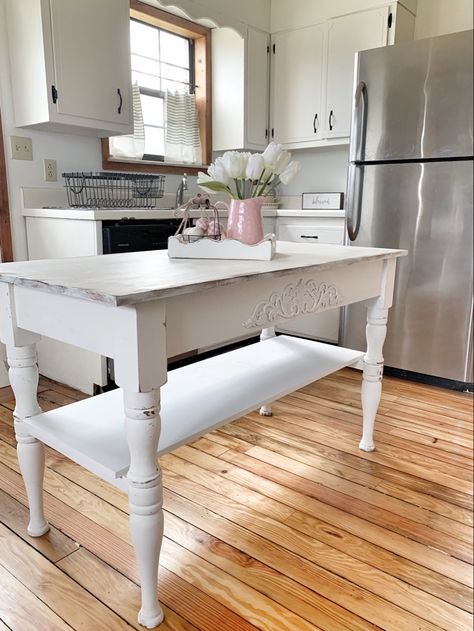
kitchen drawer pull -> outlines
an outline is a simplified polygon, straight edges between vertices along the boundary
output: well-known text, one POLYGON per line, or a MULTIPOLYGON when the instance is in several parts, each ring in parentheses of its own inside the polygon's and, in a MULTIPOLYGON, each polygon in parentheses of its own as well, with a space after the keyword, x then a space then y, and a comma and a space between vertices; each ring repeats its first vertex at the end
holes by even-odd
POLYGON ((318 115, 319 114, 315 113, 313 121, 313 129, 314 133, 317 133, 318 129, 318 115))
POLYGON ((329 121, 328 119, 329 125, 329 129, 332 130, 333 128, 333 122, 332 124, 333 116, 333 110, 331 110, 329 116, 329 121))
POLYGON ((123 98, 121 92, 121 91, 118 87, 117 92, 117 94, 119 97, 118 114, 122 114, 121 113, 123 102, 123 98))
POLYGON ((305 239, 317 239, 320 238, 316 235, 300 235, 300 238, 305 239))

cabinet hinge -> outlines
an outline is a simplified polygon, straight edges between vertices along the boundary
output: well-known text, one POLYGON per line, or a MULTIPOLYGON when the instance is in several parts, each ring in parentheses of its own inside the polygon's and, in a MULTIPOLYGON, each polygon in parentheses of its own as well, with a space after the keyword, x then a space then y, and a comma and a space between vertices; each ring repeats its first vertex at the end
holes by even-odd
POLYGON ((275 54, 275 48, 276 50, 275 42, 272 47, 273 54, 275 54))
POLYGON ((393 14, 390 12, 388 16, 388 28, 390 28, 392 27, 393 19, 393 14))
POLYGON ((51 87, 52 101, 55 104, 57 102, 58 98, 58 93, 56 88, 53 84, 51 87))

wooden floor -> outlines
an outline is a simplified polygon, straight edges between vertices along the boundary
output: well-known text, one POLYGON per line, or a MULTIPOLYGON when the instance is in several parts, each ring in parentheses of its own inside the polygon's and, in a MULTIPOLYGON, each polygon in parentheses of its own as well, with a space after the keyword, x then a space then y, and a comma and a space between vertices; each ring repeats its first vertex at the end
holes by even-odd
MULTIPOLYGON (((166 612, 162 630, 249 631, 256 628, 269 631, 390 629, 394 630, 472 630, 472 396, 386 378, 376 431, 377 451, 368 455, 357 448, 360 431, 359 373, 348 368, 275 403, 272 419, 252 414, 164 457, 165 532, 160 571, 160 598, 166 612)), ((8 387, 0 391, 0 631, 58 630, 105 631, 142 628, 136 622, 139 594, 136 569, 129 537, 126 496, 53 451, 48 449, 45 483, 47 515, 53 527, 49 534, 37 540, 26 536, 26 497, 17 464, 12 427, 12 393, 8 387)), ((40 388, 40 404, 45 410, 85 396, 43 379, 40 388)))

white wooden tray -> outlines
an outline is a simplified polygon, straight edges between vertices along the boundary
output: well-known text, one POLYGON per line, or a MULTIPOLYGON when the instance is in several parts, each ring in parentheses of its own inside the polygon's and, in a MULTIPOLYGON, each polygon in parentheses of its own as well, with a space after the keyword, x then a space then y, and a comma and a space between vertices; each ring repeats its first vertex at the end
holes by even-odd
POLYGON ((168 256, 171 258, 188 258, 221 259, 264 260, 271 260, 275 251, 276 244, 275 235, 267 234, 262 241, 254 245, 249 245, 233 239, 224 239, 219 241, 211 239, 202 238, 191 242, 185 242, 178 236, 172 236, 168 238, 168 256))

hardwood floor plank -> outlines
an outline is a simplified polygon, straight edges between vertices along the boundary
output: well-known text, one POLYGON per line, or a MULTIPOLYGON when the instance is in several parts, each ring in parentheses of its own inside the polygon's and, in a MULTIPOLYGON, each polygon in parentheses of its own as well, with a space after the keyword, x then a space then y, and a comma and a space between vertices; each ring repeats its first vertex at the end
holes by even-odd
MULTIPOLYGON (((402 559, 398 556, 351 535, 343 530, 337 529, 321 522, 316 526, 313 521, 313 532, 318 540, 342 551, 348 551, 350 555, 375 566, 379 565, 384 571, 440 598, 467 611, 472 611, 472 594, 470 590, 461 584, 417 565, 409 560, 402 559)), ((111 495, 108 491, 111 487, 105 484, 98 486, 96 477, 73 463, 62 462, 59 469, 60 473, 77 482, 84 488, 96 491, 102 498, 112 502, 117 507, 127 507, 122 494, 111 495)), ((219 469, 220 464, 215 460, 214 472, 219 469)), ((169 510, 169 506, 165 500, 165 508, 169 510)), ((165 469, 165 477, 169 473, 165 469)), ((207 462, 208 466, 214 459, 207 462)), ((228 542, 233 544, 233 539, 228 542)))
POLYGON ((166 543, 163 547, 160 560, 169 570, 175 572, 189 583, 208 593, 212 592, 214 598, 232 610, 238 613, 256 627, 265 631, 293 631, 297 629, 303 631, 310 631, 320 629, 320 627, 312 624, 278 604, 256 590, 235 579, 214 565, 190 552, 170 539, 165 539, 166 543))
POLYGON ((112 628, 118 631, 131 630, 130 626, 111 610, 104 606, 85 590, 68 577, 55 566, 4 526, 0 524, 0 564, 20 581, 55 613, 73 628, 80 628, 101 631, 108 631, 112 628))
MULTIPOLYGON (((438 499, 443 499, 472 513, 472 497, 458 490, 449 488, 436 483, 370 460, 356 454, 349 454, 335 447, 325 445, 314 441, 312 437, 305 438, 300 436, 295 436, 285 431, 283 425, 278 429, 261 425, 257 422, 246 418, 236 423, 232 423, 219 429, 218 434, 233 438, 237 437, 252 444, 260 444, 261 437, 268 437, 290 446, 294 446, 303 453, 318 454, 339 464, 343 464, 360 471, 375 475, 385 480, 400 484, 409 489, 424 493, 438 499)), ((240 452, 247 451, 240 448, 240 452)))
POLYGON ((67 624, 16 578, 0 564, 0 616, 3 622, 0 619, 0 630, 17 631, 72 631, 72 627, 67 624))
MULTIPOLYGON (((77 399, 66 395, 58 391, 51 389, 41 389, 38 393, 38 402, 43 412, 44 411, 48 411, 56 408, 60 406, 72 403, 77 399)), ((7 401, 2 405, 10 410, 14 410, 14 401, 7 401)))
MULTIPOLYGON (((163 629, 178 631, 289 631, 319 629, 326 631, 417 630, 472 631, 472 570, 466 559, 471 560, 473 396, 386 377, 376 424, 377 451, 371 454, 359 451, 361 372, 347 368, 274 403, 274 418, 262 418, 256 412, 209 434, 163 458, 165 533, 159 576, 159 594, 166 616, 163 629)), ((90 631, 103 628, 104 612, 137 631, 138 578, 128 525, 127 496, 54 451, 46 447, 45 508, 54 528, 48 536, 32 539, 24 532, 27 518, 26 497, 16 458, 12 413, 14 405, 11 389, 0 389, 0 631, 11 629, 2 611, 20 598, 29 615, 18 614, 16 630, 63 628, 90 631), (87 617, 75 606, 77 617, 69 619, 53 608, 62 590, 68 603, 92 601, 87 617), (11 539, 3 557, 5 531, 11 539), (4 574, 10 582, 6 592, 1 580, 4 574), (29 566, 39 558, 36 575, 29 566), (12 576, 17 563, 23 575, 12 576)), ((45 410, 86 398, 84 394, 41 377, 39 399, 45 410)))
MULTIPOLYGON (((451 427, 443 429, 431 427, 427 424, 416 423, 413 417, 406 415, 408 420, 402 420, 386 411, 378 413, 376 426, 376 430, 380 440, 396 446, 401 446, 407 450, 427 454, 431 457, 441 458, 445 456, 450 461, 472 469, 472 434, 464 429, 453 431, 451 427)), ((285 397, 285 402, 279 401, 278 405, 283 414, 292 414, 315 421, 319 425, 331 427, 335 424, 345 430, 358 435, 361 430, 361 413, 357 410, 345 410, 335 406, 321 405, 321 400, 301 392, 285 397)))
MULTIPOLYGON (((45 493, 45 510, 50 522, 92 553, 99 557, 109 565, 138 584, 138 576, 132 547, 114 534, 106 531, 95 523, 48 493, 45 493)), ((255 627, 229 609, 223 606, 216 600, 160 565, 159 576, 159 592, 161 601, 202 631, 222 631, 224 622, 226 631, 255 631, 255 627)), ((17 499, 26 505, 26 494, 19 474, 0 463, 0 485, 5 492, 16 495, 17 499)))
MULTIPOLYGON (((258 436, 253 435, 253 442, 248 442, 238 439, 241 445, 239 451, 246 453, 255 445, 268 449, 275 453, 290 457, 297 461, 315 468, 325 471, 341 478, 362 484, 368 488, 379 490, 388 495, 470 526, 473 526, 473 515, 472 511, 409 488, 407 484, 398 484, 387 482, 382 478, 372 474, 360 471, 354 467, 337 462, 328 457, 320 456, 314 451, 306 450, 300 441, 297 448, 291 444, 259 434, 258 436)), ((221 435, 216 432, 210 435, 209 440, 213 441, 221 435)))
MULTIPOLYGON (((356 563, 351 566, 346 559, 338 563, 334 550, 327 553, 319 549, 313 562, 307 561, 311 555, 307 548, 315 543, 309 538, 287 546, 288 538, 283 546, 277 543, 276 533, 278 528, 270 521, 250 515, 244 522, 245 528, 236 528, 232 521, 218 516, 208 508, 206 514, 196 506, 193 511, 191 502, 186 502, 174 493, 166 493, 168 507, 188 522, 197 523, 222 541, 234 542, 250 557, 245 566, 251 563, 250 559, 259 559, 263 562, 298 581, 310 586, 315 591, 357 613, 364 618, 370 619, 372 610, 376 611, 375 617, 379 625, 384 615, 392 611, 390 603, 397 599, 397 605, 409 609, 415 606, 409 602, 409 589, 404 588, 401 582, 394 581, 375 569, 362 572, 356 563), (345 595, 352 590, 340 588, 343 584, 341 568, 345 562, 350 567, 349 576, 366 577, 366 583, 373 588, 368 591, 352 591, 356 600, 352 602, 345 595), (404 596, 400 600, 393 594, 387 603, 370 596, 369 591, 375 592, 373 585, 377 578, 391 582, 396 592, 400 589, 404 596), (331 574, 318 566, 322 558, 331 568, 331 574), (378 611, 377 606, 382 607, 383 615, 378 611), (372 572, 373 582, 368 578, 372 572), (254 525, 249 527, 253 520, 256 520, 254 525), (262 542, 262 535, 268 540, 262 542), (292 552, 284 548, 292 548, 292 552), (299 550, 298 544, 303 544, 299 550), (304 559, 298 558, 300 554, 304 559)), ((447 628, 451 628, 453 620, 470 619, 465 613, 455 607, 451 609, 453 618, 446 621, 447 628)), ((438 613, 432 612, 432 617, 438 625, 443 618, 449 605, 437 603, 438 613)), ((415 624, 414 619, 407 619, 404 613, 397 612, 396 616, 400 624, 415 624)), ((425 608, 418 599, 416 607, 426 617, 425 608)), ((436 603, 435 599, 421 593, 421 599, 436 603)), ((232 506, 227 509, 227 516, 232 514, 232 506)), ((179 524, 174 524, 174 530, 179 531, 179 524)), ((202 537, 199 533, 196 538, 201 543, 202 537)), ((355 623, 351 621, 352 628, 359 628, 355 623)), ((233 509, 242 511, 242 507, 234 507, 233 509)), ((216 550, 220 551, 220 546, 215 545, 216 550)), ((339 555, 339 562, 345 556, 339 555)), ((390 624, 388 617, 385 624, 390 624)))
MULTIPOLYGON (((469 564, 449 556, 442 552, 430 548, 373 524, 368 523, 364 520, 285 487, 271 479, 261 477, 251 470, 254 462, 251 458, 245 458, 244 454, 234 454, 229 451, 224 455, 230 463, 234 463, 241 465, 236 468, 225 468, 220 465, 222 475, 230 476, 237 482, 271 497, 277 497, 295 510, 290 519, 296 514, 308 514, 321 520, 333 527, 341 527, 353 534, 393 552, 405 558, 410 559, 441 574, 471 587, 473 583, 472 572, 469 564)), ((183 465, 178 458, 172 456, 173 460, 164 463, 165 468, 170 470, 170 463, 174 472, 184 476, 189 473, 193 479, 204 480, 204 485, 209 485, 210 479, 196 473, 196 468, 191 468, 183 465)))
MULTIPOLYGON (((106 486, 98 488, 95 476, 71 462, 67 467, 62 462, 59 471, 70 478, 79 481, 83 488, 94 488, 102 497, 104 492, 106 493, 106 486)), ((360 619, 351 615, 350 613, 343 609, 338 613, 337 606, 330 602, 326 607, 331 611, 331 624, 334 625, 337 621, 341 621, 341 629, 353 629, 366 628, 364 621, 363 627, 360 627, 360 621, 356 626, 355 621, 360 619), (342 620, 349 620, 349 626, 342 624, 342 620)), ((318 606, 319 615, 322 616, 324 611, 324 606, 321 612, 321 601, 325 604, 325 599, 319 599, 318 606)), ((164 505, 165 509, 169 511, 169 495, 165 493, 165 501, 164 505)), ((317 599, 317 595, 311 594, 311 602, 317 599)), ((173 539, 173 531, 171 531, 168 536, 173 539)), ((217 519, 217 514, 213 514, 213 521, 217 519)), ((111 499, 109 494, 107 499, 111 499)), ((113 498, 115 502, 118 498, 113 498)))
MULTIPOLYGON (((345 555, 303 534, 292 532, 292 529, 267 517, 259 515, 243 506, 228 500, 218 502, 217 494, 201 488, 189 479, 184 480, 179 475, 176 483, 175 475, 168 479, 169 488, 182 495, 185 489, 187 499, 193 494, 202 503, 202 496, 207 496, 209 504, 222 515, 233 521, 237 521, 247 529, 263 537, 279 547, 302 557, 298 565, 304 567, 305 584, 340 605, 369 620, 374 608, 378 611, 379 625, 384 615, 383 628, 402 628, 402 624, 409 629, 422 623, 412 615, 416 609, 424 618, 432 616, 436 619, 434 625, 451 630, 453 624, 461 629, 470 619, 469 614, 436 599, 420 590, 413 589, 411 598, 409 587, 378 570, 345 555), (393 604, 393 599, 400 598, 401 594, 405 595, 400 604, 403 611, 393 604), (350 588, 347 581, 356 575, 359 587, 351 583, 350 588), (387 600, 380 606, 380 598, 387 600), (431 605, 436 607, 436 613, 431 609, 431 605), (396 619, 398 627, 392 625, 396 619)), ((286 556, 286 561, 279 570, 286 573, 291 566, 286 556)), ((267 543, 258 545, 259 554, 263 554, 267 543)))
MULTIPOLYGON (((349 433, 319 431, 316 435, 314 431, 291 423, 291 418, 286 417, 280 418, 280 422, 285 422, 285 431, 295 436, 309 439, 340 450, 363 459, 382 464, 386 466, 442 485, 452 489, 472 495, 474 486, 470 480, 471 472, 456 468, 452 465, 444 465, 440 472, 439 460, 427 458, 421 455, 403 451, 386 444, 379 444, 376 450, 369 453, 360 451, 357 443, 349 433)), ((247 428, 249 422, 257 422, 261 426, 273 428, 276 421, 271 417, 261 417, 257 420, 254 416, 250 415, 236 422, 240 425, 247 428)))
MULTIPOLYGON (((417 507, 411 507, 404 502, 377 491, 327 473, 301 463, 292 458, 275 453, 270 450, 259 447, 253 447, 245 454, 260 461, 287 471, 291 471, 291 475, 295 475, 303 478, 311 484, 312 482, 348 496, 353 499, 378 508, 377 516, 385 516, 392 521, 396 518, 386 514, 388 512, 399 517, 398 522, 406 520, 406 515, 410 510, 410 521, 415 521, 423 526, 445 533, 468 543, 472 546, 472 527, 417 507)), ((343 499, 346 511, 348 508, 348 501, 343 499)), ((415 532, 410 524, 411 531, 415 532)), ((387 527, 386 522, 383 527, 387 527)))
POLYGON ((41 537, 30 537, 26 530, 29 518, 28 511, 23 505, 5 492, 0 489, 0 504, 1 508, 0 517, 0 522, 14 532, 31 546, 43 554, 46 558, 55 563, 66 556, 77 550, 78 546, 75 542, 52 526, 50 530, 47 534, 41 537))
MULTIPOLYGON (((140 587, 102 561, 84 548, 81 548, 56 564, 67 575, 124 619, 130 626, 139 631, 144 628, 137 622, 137 612, 140 607, 140 587)), ((165 619, 159 628, 164 631, 195 631, 196 627, 182 618, 172 610, 162 604, 165 615, 165 619)))

